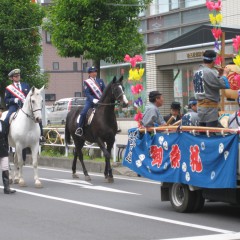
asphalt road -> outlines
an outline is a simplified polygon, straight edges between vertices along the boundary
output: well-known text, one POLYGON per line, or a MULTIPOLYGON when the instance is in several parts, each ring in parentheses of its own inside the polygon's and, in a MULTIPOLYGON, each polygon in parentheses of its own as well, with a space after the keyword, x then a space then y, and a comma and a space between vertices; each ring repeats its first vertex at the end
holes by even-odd
POLYGON ((200 213, 188 214, 184 214, 176 213, 172 208, 169 202, 160 202, 159 183, 154 182, 141 178, 134 178, 119 176, 115 176, 114 184, 104 183, 103 175, 91 173, 92 180, 91 183, 85 182, 82 174, 80 174, 80 179, 72 179, 70 171, 61 169, 43 168, 39 168, 39 173, 44 187, 41 189, 34 188, 33 171, 31 167, 25 165, 24 170, 24 175, 27 187, 21 188, 17 185, 11 185, 18 192, 14 195, 6 195, 0 190, 0 239, 17 240, 15 239, 36 240, 65 240, 69 239, 73 240, 77 239, 88 240, 126 240, 135 239, 139 240, 176 239, 215 239, 219 240, 224 239, 240 239, 240 208, 235 207, 227 204, 208 202, 200 213))

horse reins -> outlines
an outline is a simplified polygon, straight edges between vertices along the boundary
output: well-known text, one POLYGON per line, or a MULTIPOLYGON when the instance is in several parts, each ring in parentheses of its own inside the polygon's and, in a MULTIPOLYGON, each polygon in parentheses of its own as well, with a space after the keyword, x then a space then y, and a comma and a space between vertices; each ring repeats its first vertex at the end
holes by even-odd
MULTIPOLYGON (((97 103, 97 105, 119 105, 119 103, 114 103, 116 102, 112 103, 97 103)), ((124 94, 123 90, 122 93, 116 97, 116 100, 119 101, 118 99, 123 95, 124 95, 124 94)), ((113 87, 112 90, 112 94, 114 95, 113 91, 113 87)))
POLYGON ((32 110, 34 109, 33 108, 31 102, 31 98, 32 94, 30 97, 30 107, 32 115, 30 115, 27 113, 21 108, 20 107, 21 110, 26 116, 34 121, 35 121, 34 116, 34 112, 38 111, 42 111, 43 106, 41 109, 32 110))

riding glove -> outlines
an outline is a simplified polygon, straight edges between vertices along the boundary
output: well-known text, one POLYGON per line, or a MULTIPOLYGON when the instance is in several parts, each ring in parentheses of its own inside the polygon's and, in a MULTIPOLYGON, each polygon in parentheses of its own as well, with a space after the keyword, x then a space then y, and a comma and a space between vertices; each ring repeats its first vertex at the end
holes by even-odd
POLYGON ((100 101, 97 99, 93 99, 93 103, 96 104, 100 101))
POLYGON ((19 103, 19 99, 18 98, 14 98, 14 103, 19 103))

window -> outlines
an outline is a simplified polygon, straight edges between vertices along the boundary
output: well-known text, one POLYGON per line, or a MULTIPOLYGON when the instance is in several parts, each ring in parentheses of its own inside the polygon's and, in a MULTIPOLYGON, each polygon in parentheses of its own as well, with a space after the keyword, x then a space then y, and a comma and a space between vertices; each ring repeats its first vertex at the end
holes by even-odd
POLYGON ((159 9, 159 13, 162 13, 169 12, 170 8, 169 10, 169 0, 163 0, 159 1, 158 7, 159 9))
POLYGON ((51 36, 49 32, 45 32, 46 34, 45 33, 46 43, 51 43, 51 36))
POLYGON ((45 101, 56 101, 56 94, 45 94, 45 101))
POLYGON ((53 62, 53 70, 59 70, 59 62, 53 62))
POLYGON ((207 3, 206 2, 206 0, 185 0, 185 6, 186 8, 189 7, 195 6, 203 4, 207 3))
POLYGON ((78 71, 78 63, 77 62, 73 62, 73 71, 76 72, 78 71))
POLYGON ((86 63, 83 63, 83 72, 87 72, 88 64, 88 62, 84 62, 86 63))
POLYGON ((171 10, 178 9, 179 7, 179 0, 170 0, 170 6, 171 10))
POLYGON ((74 95, 76 97, 81 97, 81 92, 75 92, 74 95))

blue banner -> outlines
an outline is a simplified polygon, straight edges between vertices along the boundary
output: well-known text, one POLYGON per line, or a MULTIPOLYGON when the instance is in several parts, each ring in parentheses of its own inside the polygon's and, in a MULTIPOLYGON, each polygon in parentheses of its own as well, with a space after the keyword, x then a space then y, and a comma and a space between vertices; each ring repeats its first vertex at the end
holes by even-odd
POLYGON ((129 130, 128 137, 128 143, 123 160, 123 165, 128 167, 141 176, 154 180, 164 182, 176 182, 206 188, 236 188, 237 180, 238 141, 238 134, 232 134, 224 136, 214 136, 196 135, 196 136, 186 132, 178 133, 158 133, 154 134, 146 133, 141 133, 135 128, 129 130))

